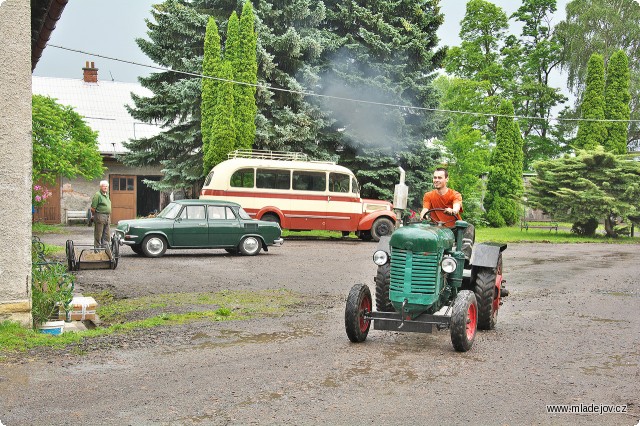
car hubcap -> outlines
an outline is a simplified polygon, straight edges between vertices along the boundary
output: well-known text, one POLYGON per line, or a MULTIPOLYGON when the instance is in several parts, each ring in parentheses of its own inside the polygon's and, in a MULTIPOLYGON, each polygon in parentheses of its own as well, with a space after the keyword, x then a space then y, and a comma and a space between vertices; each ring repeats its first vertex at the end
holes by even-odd
POLYGON ((259 244, 256 238, 248 238, 244 240, 243 244, 245 251, 249 253, 253 253, 259 249, 259 244))
POLYGON ((163 243, 159 238, 153 238, 149 240, 147 244, 147 248, 148 252, 155 255, 161 252, 164 244, 163 243))

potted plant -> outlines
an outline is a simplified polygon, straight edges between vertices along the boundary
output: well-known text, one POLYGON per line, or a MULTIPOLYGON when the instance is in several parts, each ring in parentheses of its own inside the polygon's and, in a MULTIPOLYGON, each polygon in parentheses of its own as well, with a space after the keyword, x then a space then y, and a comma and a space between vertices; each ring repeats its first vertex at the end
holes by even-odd
POLYGON ((64 321, 57 321, 60 309, 64 309, 66 313, 69 311, 73 295, 75 276, 67 273, 66 268, 63 264, 55 262, 34 262, 32 270, 32 315, 34 328, 39 329, 50 334, 59 334, 63 331, 64 325, 64 321), (49 322, 54 319, 53 323, 49 322))

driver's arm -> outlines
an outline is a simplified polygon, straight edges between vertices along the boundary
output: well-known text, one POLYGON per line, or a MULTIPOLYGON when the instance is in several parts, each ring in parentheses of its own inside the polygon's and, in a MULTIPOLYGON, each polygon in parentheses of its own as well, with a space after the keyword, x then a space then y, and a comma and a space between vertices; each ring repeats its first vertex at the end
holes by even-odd
POLYGON ((457 215, 459 212, 461 207, 461 203, 457 202, 454 202, 452 208, 447 208, 446 207, 445 212, 452 215, 457 215))
POLYGON ((426 192, 423 198, 423 209, 421 210, 420 217, 421 220, 424 219, 424 216, 427 211, 427 210, 431 208, 431 204, 427 193, 426 192))

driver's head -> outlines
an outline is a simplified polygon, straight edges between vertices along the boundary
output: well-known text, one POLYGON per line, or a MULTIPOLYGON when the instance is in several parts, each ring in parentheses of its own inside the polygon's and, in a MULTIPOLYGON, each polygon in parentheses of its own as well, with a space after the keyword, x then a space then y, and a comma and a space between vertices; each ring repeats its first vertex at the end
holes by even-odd
POLYGON ((446 169, 442 168, 438 168, 434 171, 433 176, 433 185, 435 189, 440 189, 445 188, 447 187, 448 179, 448 173, 446 169))

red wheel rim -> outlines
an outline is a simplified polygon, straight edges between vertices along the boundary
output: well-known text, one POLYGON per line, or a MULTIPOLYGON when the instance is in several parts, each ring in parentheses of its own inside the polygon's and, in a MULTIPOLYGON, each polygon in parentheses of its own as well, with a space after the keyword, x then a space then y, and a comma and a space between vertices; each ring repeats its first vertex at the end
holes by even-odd
POLYGON ((500 293, 501 293, 502 273, 502 266, 501 261, 496 272, 496 279, 495 286, 496 296, 493 301, 492 311, 492 315, 496 315, 497 312, 500 306, 500 302, 501 298, 500 293))
POLYGON ((366 313, 371 312, 372 304, 371 299, 365 296, 361 300, 359 308, 359 325, 360 329, 363 333, 367 331, 369 326, 370 320, 365 319, 364 316, 366 313))
POLYGON ((467 340, 472 340, 475 334, 477 326, 477 310, 476 305, 470 303, 467 315, 468 315, 466 327, 467 340))

